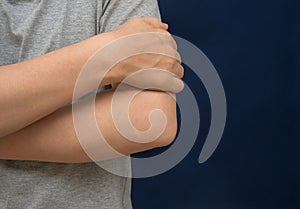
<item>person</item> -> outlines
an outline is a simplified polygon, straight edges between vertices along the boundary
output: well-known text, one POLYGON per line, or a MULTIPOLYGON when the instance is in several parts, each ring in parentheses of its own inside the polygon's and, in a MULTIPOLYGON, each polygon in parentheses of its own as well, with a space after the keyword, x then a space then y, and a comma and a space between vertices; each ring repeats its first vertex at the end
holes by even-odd
MULTIPOLYGON (((158 32, 170 37, 163 41, 166 46, 176 48, 167 31, 169 27, 160 21, 159 8, 156 0, 97 0, 87 1, 79 0, 53 1, 33 0, 2 0, 0 4, 0 115, 0 209, 38 209, 45 208, 58 209, 78 208, 125 209, 132 208, 130 197, 131 179, 112 174, 96 165, 82 148, 77 137, 73 123, 71 102, 75 83, 83 66, 96 51, 110 43, 123 37, 145 32, 158 32)), ((167 119, 166 128, 159 138, 149 143, 140 143, 128 140, 119 134, 113 123, 110 108, 115 88, 97 93, 95 105, 97 123, 109 144, 119 152, 126 155, 170 144, 173 140, 177 131, 176 112, 176 103, 167 91, 145 90, 137 95, 132 102, 132 122, 138 129, 145 130, 149 127, 148 114, 155 108, 163 110, 167 119)), ((163 88, 170 89, 170 86, 180 86, 180 79, 183 75, 183 69, 179 60, 161 55, 136 55, 115 66, 104 79, 100 87, 120 83, 123 79, 141 68, 161 68, 175 75, 176 79, 158 83, 163 88)), ((130 171, 130 163, 127 158, 119 158, 110 162, 115 166, 130 171)), ((110 159, 99 148, 100 160, 110 159)), ((155 83, 158 75, 154 75, 149 81, 155 83)))

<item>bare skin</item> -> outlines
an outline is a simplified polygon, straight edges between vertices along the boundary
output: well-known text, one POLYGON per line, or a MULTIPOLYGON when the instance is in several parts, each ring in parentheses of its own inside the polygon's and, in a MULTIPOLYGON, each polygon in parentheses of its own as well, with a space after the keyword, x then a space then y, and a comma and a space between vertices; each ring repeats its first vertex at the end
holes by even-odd
MULTIPOLYGON (((71 106, 63 107, 71 101, 75 83, 82 67, 91 55, 108 43, 122 37, 143 32, 159 32, 168 35, 167 26, 155 18, 138 18, 128 22, 111 32, 102 34, 31 60, 16 64, 0 67, 0 93, 1 97, 0 106, 0 159, 25 160, 31 160, 53 162, 87 162, 91 161, 82 149, 76 136, 72 120, 71 106)), ((129 141, 120 135, 114 126, 110 109, 114 89, 98 94, 96 101, 96 114, 99 127, 109 144, 119 152, 126 155, 166 145, 172 142, 177 131, 176 118, 176 107, 175 102, 166 92, 158 91, 145 91, 136 96, 131 106, 130 115, 135 127, 141 130, 149 128, 148 116, 151 110, 156 108, 164 110, 168 123, 164 133, 156 140, 150 143, 138 143, 129 141)), ((183 75, 183 68, 178 60, 159 55, 140 55, 127 60, 114 67, 102 82, 101 86, 120 82, 131 73, 145 67, 161 68, 176 75, 180 79, 183 75)), ((103 160, 115 157, 104 151, 99 160, 103 160)), ((176 50, 171 38, 163 43, 176 50)), ((163 83, 172 84, 169 82, 161 82, 161 89, 167 88, 163 83)), ((173 84, 177 85, 179 81, 172 79, 173 84)), ((101 147, 98 152, 101 153, 101 147)))
MULTIPOLYGON (((52 162, 59 162, 72 163, 87 162, 91 161, 81 147, 76 135, 72 119, 71 107, 66 107, 59 110, 35 123, 17 132, 0 139, 0 159, 23 160, 34 160, 52 162)), ((110 108, 112 96, 114 90, 109 90, 98 95, 96 102, 96 114, 98 125, 109 144, 117 151, 125 155, 135 153, 170 144, 174 138, 177 130, 176 117, 176 108, 175 101, 167 94, 163 92, 145 91, 139 94, 133 101, 131 107, 131 119, 135 127, 140 130, 147 130, 149 126, 148 116, 151 110, 158 108, 163 110, 167 117, 168 124, 163 134, 156 140, 150 143, 136 143, 128 140, 121 136, 116 129, 113 123, 110 108)), ((113 152, 108 152, 99 147, 99 151, 100 155, 98 160, 110 159, 116 157, 113 152)))

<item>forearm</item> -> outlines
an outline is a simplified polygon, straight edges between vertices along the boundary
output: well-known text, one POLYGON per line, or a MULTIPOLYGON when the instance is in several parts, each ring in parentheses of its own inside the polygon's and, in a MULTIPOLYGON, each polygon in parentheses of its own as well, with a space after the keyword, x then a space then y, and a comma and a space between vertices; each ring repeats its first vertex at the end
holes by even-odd
POLYGON ((77 78, 83 65, 91 55, 105 44, 107 39, 107 34, 101 34, 100 36, 96 36, 81 42, 58 50, 36 58, 16 64, 0 67, 0 116, 0 137, 17 131, 51 113, 71 101, 74 87, 77 78))
POLYGON ((88 68, 88 72, 84 71, 84 82, 80 89, 81 92, 76 97, 80 97, 98 87, 90 85, 102 81, 101 86, 113 83, 119 83, 124 79, 142 69, 164 69, 160 71, 151 71, 151 75, 145 77, 141 73, 140 78, 133 79, 127 84, 139 88, 144 88, 141 83, 147 86, 154 86, 154 89, 159 89, 176 93, 182 90, 183 84, 180 79, 183 75, 183 69, 178 59, 178 55, 175 42, 167 31, 168 26, 154 18, 136 18, 125 23, 111 32, 101 34, 78 43, 25 62, 20 63, 7 66, 0 67, 0 138, 19 130, 50 114, 70 102, 71 102, 75 84, 82 68, 92 56, 97 51, 107 46, 100 55, 94 56, 88 68), (112 59, 120 52, 125 52, 129 48, 134 49, 142 49, 141 53, 120 62, 115 65, 113 65, 117 60, 112 59), (163 52, 168 48, 173 58, 157 53, 142 53, 143 52, 154 48, 163 52), (139 34, 140 39, 133 38, 132 42, 124 40, 125 37, 137 37, 133 34, 139 34), (155 32, 154 37, 150 37, 145 40, 143 34, 152 34, 155 32), (106 75, 105 72, 110 65, 112 67, 106 75), (107 44, 113 42, 115 44, 107 44))
MULTIPOLYGON (((25 160, 32 160, 52 162, 66 162, 71 163, 87 162, 91 161, 81 147, 75 132, 72 119, 72 112, 71 107, 66 107, 59 110, 37 122, 15 133, 0 139, 0 159, 25 160)), ((111 112, 111 105, 113 90, 99 93, 96 100, 96 116, 99 127, 108 143, 117 151, 125 155, 151 149, 171 143, 176 133, 177 124, 176 123, 176 105, 174 100, 165 92, 145 91, 136 96, 131 105, 131 119, 133 124, 137 129, 144 130, 148 129, 150 126, 148 119, 149 113, 154 109, 161 109, 165 113, 167 121, 167 125, 165 130, 161 136, 153 142, 149 143, 140 143, 129 141, 120 135, 114 125, 111 112)), ((105 147, 99 147, 99 153, 100 159, 96 160, 103 160, 117 157, 113 152, 109 152, 105 147)))

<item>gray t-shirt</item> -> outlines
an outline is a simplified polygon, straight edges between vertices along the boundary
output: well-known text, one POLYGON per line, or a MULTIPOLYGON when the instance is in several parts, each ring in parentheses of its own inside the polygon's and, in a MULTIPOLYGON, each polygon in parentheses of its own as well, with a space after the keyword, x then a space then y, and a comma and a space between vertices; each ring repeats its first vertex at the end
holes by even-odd
MULTIPOLYGON (((0 0, 0 65, 6 65, 30 59, 88 38, 102 32, 109 31, 133 17, 148 16, 160 17, 156 0, 0 0)), ((131 179, 117 176, 104 170, 93 163, 81 164, 64 164, 16 161, 0 161, 0 209, 86 209, 127 209, 132 208, 130 198, 131 179)), ((126 159, 118 159, 110 162, 113 166, 121 169, 130 170, 130 162, 126 159)))

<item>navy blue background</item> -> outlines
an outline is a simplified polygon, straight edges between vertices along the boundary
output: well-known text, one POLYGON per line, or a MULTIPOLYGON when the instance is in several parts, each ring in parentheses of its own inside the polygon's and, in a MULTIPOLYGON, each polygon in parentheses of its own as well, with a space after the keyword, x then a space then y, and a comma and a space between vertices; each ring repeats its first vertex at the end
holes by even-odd
POLYGON ((205 164, 199 165, 197 161, 209 127, 210 115, 210 104, 205 90, 201 83, 190 70, 186 68, 186 74, 184 79, 196 95, 201 113, 201 122, 200 133, 196 144, 191 152, 180 164, 170 171, 162 175, 151 178, 134 180, 132 197, 135 209, 300 209, 300 169, 299 165, 300 153, 300 54, 300 6, 297 1, 287 0, 233 0, 229 1, 219 0, 159 0, 163 20, 170 24, 170 32, 193 43, 207 55, 215 66, 222 80, 226 93, 228 105, 228 120, 222 141, 213 156, 205 164))

